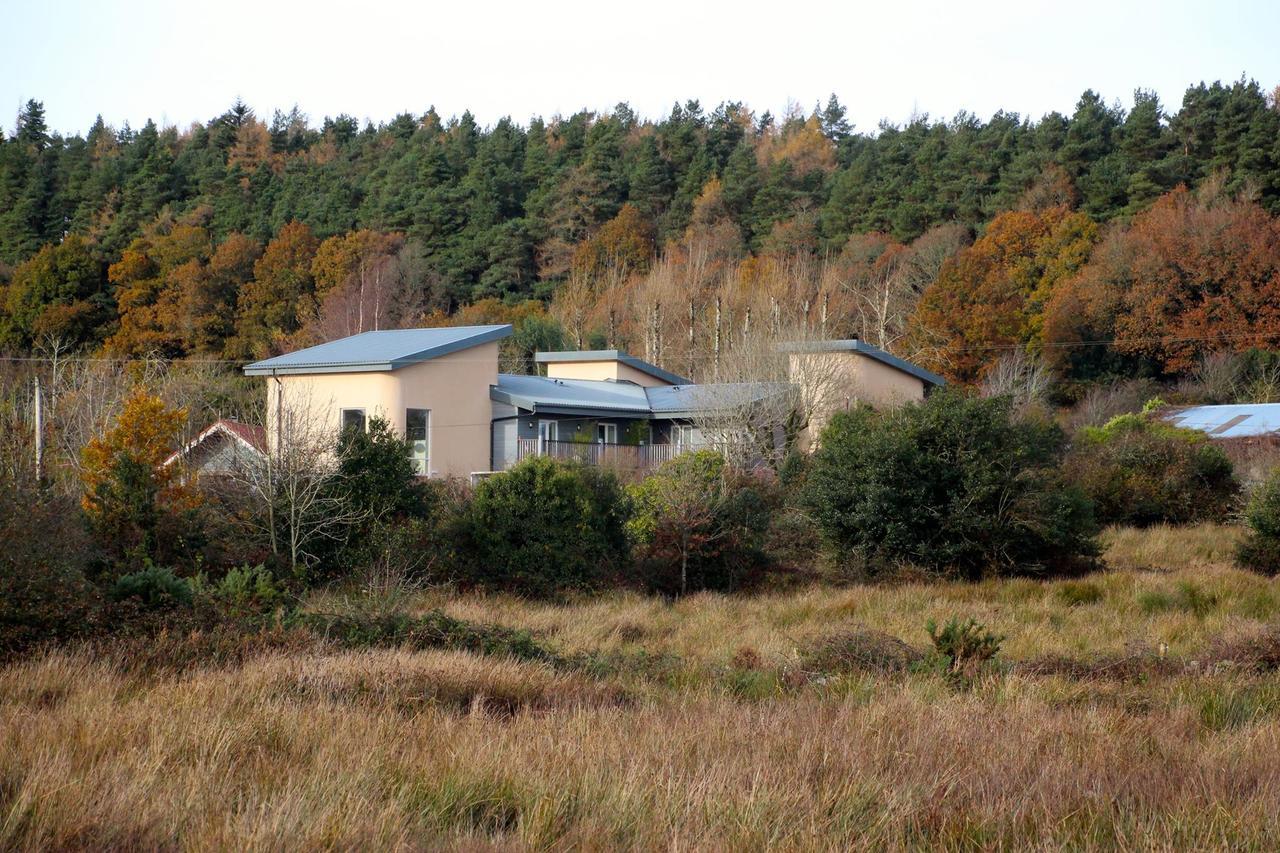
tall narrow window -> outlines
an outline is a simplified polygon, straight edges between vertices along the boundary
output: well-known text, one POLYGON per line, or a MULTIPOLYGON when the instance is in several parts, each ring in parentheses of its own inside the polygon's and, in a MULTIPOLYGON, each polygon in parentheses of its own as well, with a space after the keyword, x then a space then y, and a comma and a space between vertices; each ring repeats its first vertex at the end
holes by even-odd
POLYGON ((425 409, 406 409, 406 438, 410 445, 410 457, 416 473, 420 476, 427 476, 429 472, 429 433, 430 411, 425 409))
POLYGON ((614 423, 597 423, 597 442, 603 444, 617 444, 617 425, 614 423))
POLYGON ((674 442, 677 448, 677 452, 684 452, 692 450, 693 438, 693 425, 679 424, 673 427, 674 438, 674 442))
POLYGON ((342 409, 340 423, 342 431, 353 430, 361 432, 366 432, 366 418, 364 409, 342 409))
POLYGON ((558 440, 558 422, 551 420, 541 420, 538 422, 539 438, 548 441, 554 441, 558 440))

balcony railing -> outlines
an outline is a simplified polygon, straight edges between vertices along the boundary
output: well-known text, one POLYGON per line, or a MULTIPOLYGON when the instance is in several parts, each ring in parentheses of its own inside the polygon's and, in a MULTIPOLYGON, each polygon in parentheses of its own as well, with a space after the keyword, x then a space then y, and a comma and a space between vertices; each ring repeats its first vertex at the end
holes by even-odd
POLYGON ((517 461, 533 456, 544 455, 557 459, 577 461, 585 464, 610 466, 629 469, 646 470, 657 468, 683 451, 683 446, 672 444, 629 445, 548 440, 539 438, 518 438, 517 443, 517 461))

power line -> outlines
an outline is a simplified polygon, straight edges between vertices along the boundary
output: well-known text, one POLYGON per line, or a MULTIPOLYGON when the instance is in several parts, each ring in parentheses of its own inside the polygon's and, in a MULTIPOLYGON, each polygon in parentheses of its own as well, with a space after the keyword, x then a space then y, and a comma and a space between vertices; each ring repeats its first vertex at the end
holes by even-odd
MULTIPOLYGON (((1269 332, 1252 332, 1196 336, 1119 338, 1099 339, 1080 341, 1057 341, 1042 342, 1037 345, 1045 349, 1064 349, 1100 346, 1135 345, 1230 342, 1239 340, 1280 338, 1280 330, 1269 332)), ((104 364, 225 365, 243 368, 257 362, 228 359, 198 358, 149 359, 144 357, 57 356, 0 356, 0 362, 17 363, 100 363, 104 364)), ((950 352, 1013 351, 1027 349, 1028 343, 1010 343, 956 347, 948 346, 938 347, 950 352)), ((690 361, 708 362, 728 360, 738 349, 728 349, 719 356, 712 353, 682 353, 677 360, 686 363, 690 361)), ((494 359, 451 355, 446 363, 491 363, 494 359)))

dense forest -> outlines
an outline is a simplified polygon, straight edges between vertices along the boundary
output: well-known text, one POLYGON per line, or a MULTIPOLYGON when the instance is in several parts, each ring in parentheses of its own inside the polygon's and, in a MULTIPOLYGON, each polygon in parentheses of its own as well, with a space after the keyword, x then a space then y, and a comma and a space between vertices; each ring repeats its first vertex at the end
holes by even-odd
POLYGON ((1174 112, 1140 89, 1127 109, 1087 90, 1071 115, 916 118, 906 125, 854 130, 839 99, 777 117, 737 103, 676 105, 661 121, 638 117, 624 102, 609 112, 479 126, 472 115, 404 114, 376 127, 343 115, 315 124, 295 109, 264 120, 243 103, 188 129, 94 125, 83 135, 63 136, 47 128, 41 103, 29 101, 0 143, 0 350, 16 355, 48 351, 239 360, 370 328, 433 322, 515 321, 528 346, 620 346, 703 377, 734 342, 798 327, 828 335, 855 335, 933 365, 955 379, 977 382, 1004 351, 1039 356, 1063 375, 1178 374, 1210 349, 1271 347, 1280 336, 1280 116, 1274 93, 1244 80, 1191 86, 1174 112))

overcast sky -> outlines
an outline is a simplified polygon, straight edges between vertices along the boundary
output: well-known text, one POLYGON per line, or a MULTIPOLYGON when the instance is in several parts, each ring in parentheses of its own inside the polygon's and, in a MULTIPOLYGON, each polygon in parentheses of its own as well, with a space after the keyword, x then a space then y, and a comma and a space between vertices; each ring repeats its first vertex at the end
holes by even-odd
POLYGON ((30 97, 43 101, 53 129, 84 132, 99 112, 111 124, 156 122, 183 126, 221 114, 238 96, 265 118, 296 103, 314 122, 344 112, 377 122, 433 105, 446 117, 469 108, 484 125, 508 114, 519 121, 588 109, 605 110, 623 99, 646 118, 665 115, 675 100, 699 99, 707 110, 725 99, 780 114, 791 100, 808 109, 835 91, 859 130, 873 130, 882 118, 899 124, 916 112, 944 118, 964 108, 986 118, 999 107, 1038 117, 1051 109, 1068 113, 1086 87, 1129 105, 1134 87, 1153 89, 1175 110, 1188 83, 1250 76, 1269 90, 1280 83, 1280 0, 1226 0, 1215 2, 1099 0, 970 2, 877 1, 872 3, 777 0, 769 3, 644 0, 637 2, 376 2, 275 3, 268 0, 0 0, 0 126, 11 130, 18 107, 30 97))

